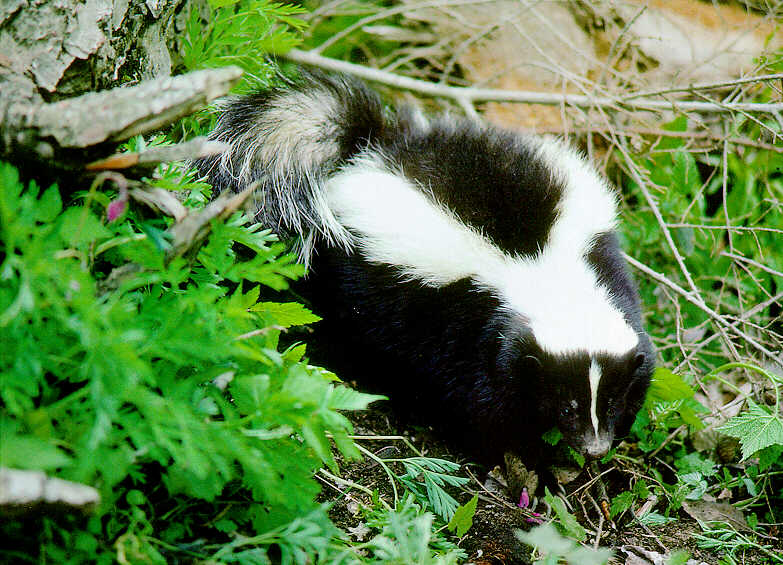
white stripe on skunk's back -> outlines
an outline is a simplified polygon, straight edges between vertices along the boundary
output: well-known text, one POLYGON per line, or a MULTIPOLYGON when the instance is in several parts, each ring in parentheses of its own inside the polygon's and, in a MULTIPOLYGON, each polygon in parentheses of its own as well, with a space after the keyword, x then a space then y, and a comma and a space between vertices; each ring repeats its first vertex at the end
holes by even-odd
MULTIPOLYGON (((591 267, 586 263, 585 255, 596 235, 614 229, 617 201, 612 191, 579 155, 554 141, 530 140, 540 144, 539 156, 563 182, 565 189, 557 208, 557 216, 546 245, 536 256, 520 257, 506 254, 475 229, 465 224, 429 194, 399 173, 390 171, 370 153, 356 160, 330 179, 325 186, 329 206, 340 223, 357 235, 354 242, 368 261, 395 266, 404 277, 437 287, 469 277, 478 285, 494 293, 506 308, 525 317, 539 345, 551 353, 579 352, 625 354, 638 344, 638 335, 627 323, 622 313, 611 304, 608 290, 599 284, 591 267)), ((519 221, 525 222, 525 211, 521 209, 519 221)))

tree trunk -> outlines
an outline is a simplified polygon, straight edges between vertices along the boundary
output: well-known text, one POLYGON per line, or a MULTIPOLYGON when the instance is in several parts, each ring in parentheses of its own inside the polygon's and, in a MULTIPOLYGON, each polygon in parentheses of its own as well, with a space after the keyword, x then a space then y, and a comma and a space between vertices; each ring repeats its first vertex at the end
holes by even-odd
POLYGON ((203 106, 216 97, 224 94, 238 81, 240 70, 233 68, 199 71, 171 79, 172 53, 177 53, 176 41, 190 10, 205 8, 204 0, 3 0, 0 9, 0 158, 35 171, 36 177, 81 171, 86 162, 105 155, 114 148, 105 145, 164 125, 203 106))

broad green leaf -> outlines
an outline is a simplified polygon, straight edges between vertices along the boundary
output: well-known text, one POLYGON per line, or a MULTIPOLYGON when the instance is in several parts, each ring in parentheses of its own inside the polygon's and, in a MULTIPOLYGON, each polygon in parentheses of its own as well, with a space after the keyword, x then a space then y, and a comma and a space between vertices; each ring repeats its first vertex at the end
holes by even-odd
POLYGON ((643 525, 655 527, 665 525, 665 524, 677 521, 676 518, 671 517, 667 517, 659 513, 655 512, 650 512, 638 518, 643 525))
POLYGON ((659 367, 654 371, 649 389, 647 395, 647 403, 658 401, 672 401, 694 397, 694 389, 684 381, 680 376, 675 374, 667 368, 659 367))
POLYGON ((458 507, 448 524, 447 527, 450 531, 455 532, 456 536, 461 539, 473 525, 473 518, 477 509, 478 495, 476 494, 465 504, 458 507))
POLYGON ((72 459, 56 446, 34 436, 4 434, 0 451, 0 466, 12 468, 47 471, 63 467, 71 464, 72 459))
POLYGON ((742 453, 742 461, 761 450, 776 445, 783 446, 783 419, 778 415, 773 414, 767 409, 748 399, 748 411, 731 418, 723 425, 717 428, 718 431, 739 439, 742 453))
POLYGON ((665 565, 686 565, 690 560, 690 556, 688 552, 681 550, 673 550, 665 565))
POLYGON ((614 518, 631 507, 636 497, 634 493, 630 491, 625 491, 614 497, 611 502, 610 509, 610 514, 612 518, 614 518))
POLYGON ((250 307, 250 310, 268 316, 271 323, 284 327, 288 327, 309 324, 321 320, 320 317, 312 313, 305 307, 301 304, 294 302, 283 303, 269 302, 260 302, 250 307))
POLYGON ((605 565, 612 556, 611 550, 603 548, 595 549, 581 546, 572 540, 563 537, 550 522, 536 527, 528 532, 516 530, 515 535, 523 542, 533 546, 546 555, 544 559, 536 562, 537 564, 554 565, 564 562, 574 565, 605 565))
POLYGON ((363 393, 344 385, 334 386, 333 394, 330 399, 329 408, 336 410, 363 410, 367 409, 368 405, 374 402, 387 399, 386 396, 363 393))
POLYGON ((569 512, 564 501, 558 496, 552 495, 546 487, 544 499, 552 508, 555 512, 559 523, 566 535, 582 542, 586 539, 587 534, 583 526, 579 523, 574 515, 569 512))
POLYGON ((562 438, 562 433, 557 427, 553 427, 542 435, 542 440, 549 444, 553 446, 558 444, 562 438))
POLYGON ((673 155, 674 167, 673 169, 672 180, 678 192, 688 194, 698 190, 701 184, 701 179, 698 170, 696 166, 696 162, 692 154, 684 150, 676 150, 673 155))
POLYGON ((63 239, 71 245, 77 246, 111 237, 111 233, 98 219, 91 211, 82 207, 74 207, 66 210, 60 217, 60 229, 63 239))
POLYGON ((783 445, 773 445, 758 451, 759 463, 759 468, 761 472, 765 471, 775 463, 780 462, 783 455, 783 445))
POLYGON ((52 222, 62 210, 62 202, 59 191, 55 185, 46 190, 39 200, 37 211, 38 220, 44 222, 52 222))

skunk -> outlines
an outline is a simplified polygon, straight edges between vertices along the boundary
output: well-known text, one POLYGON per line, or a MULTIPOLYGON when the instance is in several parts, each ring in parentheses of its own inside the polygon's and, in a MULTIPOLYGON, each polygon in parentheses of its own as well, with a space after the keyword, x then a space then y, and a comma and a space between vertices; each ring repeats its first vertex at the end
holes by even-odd
POLYGON ((257 219, 284 236, 294 236, 310 273, 298 290, 323 318, 316 331, 314 360, 346 376, 391 394, 392 400, 423 416, 479 459, 490 459, 509 451, 540 449, 540 435, 556 426, 571 447, 590 459, 605 455, 615 439, 626 434, 643 402, 655 360, 651 343, 642 326, 639 295, 623 260, 616 235, 617 195, 580 154, 559 141, 519 134, 448 115, 429 118, 411 107, 385 108, 376 92, 353 78, 310 73, 283 88, 227 100, 210 138, 230 144, 227 152, 198 162, 199 169, 218 190, 240 190, 256 182, 257 219))

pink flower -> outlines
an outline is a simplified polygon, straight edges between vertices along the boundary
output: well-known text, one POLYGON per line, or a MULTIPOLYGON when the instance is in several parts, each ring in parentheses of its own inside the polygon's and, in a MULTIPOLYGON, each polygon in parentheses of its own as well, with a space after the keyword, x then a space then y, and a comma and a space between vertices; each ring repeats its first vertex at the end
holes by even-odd
POLYGON ((526 508, 530 505, 530 500, 528 492, 526 487, 523 487, 517 506, 521 508, 526 508))
POLYGON ((108 205, 107 210, 107 218, 109 222, 113 222, 122 215, 125 211, 127 207, 127 197, 123 198, 120 196, 119 198, 113 201, 108 205))

